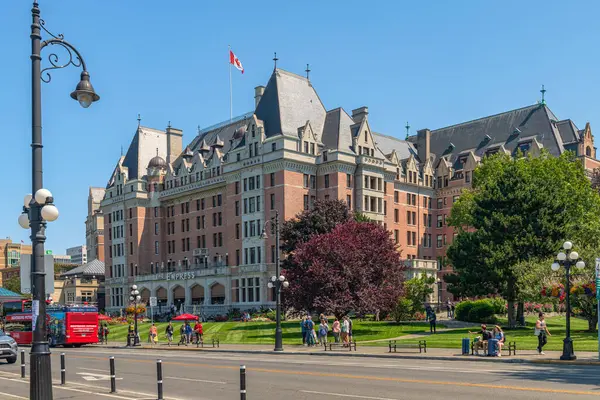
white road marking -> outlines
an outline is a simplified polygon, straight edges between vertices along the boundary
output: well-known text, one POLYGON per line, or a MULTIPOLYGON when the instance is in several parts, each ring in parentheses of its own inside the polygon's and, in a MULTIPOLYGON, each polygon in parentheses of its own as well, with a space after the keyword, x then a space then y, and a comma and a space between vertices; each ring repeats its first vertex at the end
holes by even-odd
POLYGON ((11 398, 22 399, 28 400, 28 398, 26 397, 19 396, 3 392, 0 392, 1 397, 2 396, 6 396, 11 398))
POLYGON ((220 381, 216 381, 197 379, 184 378, 176 377, 165 377, 165 379, 170 379, 187 381, 198 382, 208 383, 221 384, 227 384, 227 382, 220 381))
POLYGON ((396 400, 396 399, 377 397, 363 396, 357 395, 353 395, 337 393, 333 393, 314 391, 310 391, 302 390, 301 392, 309 394, 317 394, 333 396, 341 397, 356 398, 360 399, 379 400, 396 400))
POLYGON ((125 397, 117 395, 104 393, 94 392, 86 390, 79 389, 55 385, 52 386, 56 389, 60 389, 68 391, 80 392, 81 393, 92 394, 96 396, 100 396, 113 398, 129 400, 136 400, 129 397, 125 397))
MULTIPOLYGON (((82 376, 81 377, 85 380, 90 381, 107 381, 111 379, 110 375, 101 374, 97 374, 86 372, 79 372, 75 374, 82 376)), ((115 378, 115 380, 121 380, 124 378, 115 378)))
POLYGON ((104 369, 87 368, 85 368, 87 367, 77 367, 77 369, 93 371, 102 372, 106 372, 106 370, 104 369))

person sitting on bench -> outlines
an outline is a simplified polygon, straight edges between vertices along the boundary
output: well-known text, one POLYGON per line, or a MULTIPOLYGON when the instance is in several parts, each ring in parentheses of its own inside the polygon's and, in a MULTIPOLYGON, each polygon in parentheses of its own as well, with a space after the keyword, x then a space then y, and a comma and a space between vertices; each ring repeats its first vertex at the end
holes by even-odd
POLYGON ((474 341, 474 349, 477 355, 479 355, 479 351, 480 349, 484 351, 484 354, 487 350, 487 345, 488 341, 492 336, 492 332, 488 331, 486 325, 482 323, 481 327, 481 331, 477 332, 473 332, 469 331, 470 334, 478 334, 481 336, 476 337, 474 341))

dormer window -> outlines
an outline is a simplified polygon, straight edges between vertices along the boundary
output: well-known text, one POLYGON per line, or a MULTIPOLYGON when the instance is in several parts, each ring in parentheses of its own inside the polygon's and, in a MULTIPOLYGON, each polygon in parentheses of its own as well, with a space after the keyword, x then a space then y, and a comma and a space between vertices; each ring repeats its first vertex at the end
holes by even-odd
POLYGON ((328 161, 328 153, 327 151, 323 151, 322 155, 323 161, 324 162, 328 161))
POLYGON ((467 160, 467 156, 465 154, 464 156, 460 156, 458 161, 461 166, 464 166, 466 164, 467 160))
POLYGON ((255 138, 255 126, 253 123, 251 130, 252 138, 255 138))
POLYGON ((315 145, 314 143, 310 143, 310 153, 314 155, 316 154, 315 151, 315 145))
POLYGON ((309 143, 305 141, 304 142, 304 151, 305 153, 309 153, 309 143))
POLYGON ((364 139, 365 143, 368 143, 368 133, 366 130, 364 133, 364 139))
POLYGON ((517 148, 523 155, 523 156, 527 155, 527 154, 531 147, 531 141, 529 141, 527 142, 519 143, 517 148))
POLYGON ((493 148, 495 149, 490 149, 485 152, 486 156, 491 156, 498 153, 499 149, 497 148, 493 148))

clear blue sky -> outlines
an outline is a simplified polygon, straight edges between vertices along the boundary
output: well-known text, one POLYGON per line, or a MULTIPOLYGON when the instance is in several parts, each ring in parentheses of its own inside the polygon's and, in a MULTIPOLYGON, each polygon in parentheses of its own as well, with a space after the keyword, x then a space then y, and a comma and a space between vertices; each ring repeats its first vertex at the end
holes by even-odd
MULTIPOLYGON (((244 64, 246 74, 233 73, 234 115, 249 111, 253 108, 253 87, 267 82, 273 67, 273 51, 277 51, 280 67, 303 75, 306 63, 311 63, 311 79, 328 110, 342 105, 347 111, 365 105, 369 107, 371 125, 376 131, 404 138, 406 121, 415 129, 440 127, 536 103, 541 83, 546 85, 548 104, 559 118, 572 118, 581 129, 587 121, 600 130, 598 93, 600 88, 599 61, 600 1, 567 1, 530 2, 438 1, 237 1, 219 2, 139 0, 40 0, 42 15, 52 33, 61 33, 82 52, 101 101, 84 111, 69 96, 80 76, 75 67, 54 72, 51 84, 43 84, 43 111, 45 186, 53 192, 61 217, 49 226, 47 248, 62 254, 66 247, 84 244, 88 186, 105 186, 123 145, 125 151, 137 127, 137 114, 141 112, 143 125, 164 129, 168 122, 184 131, 184 142, 190 143, 198 125, 205 127, 229 118, 228 43, 244 64)), ((29 234, 16 224, 24 194, 30 192, 31 85, 30 60, 30 1, 3 1, 0 7, 0 35, 4 40, 0 85, 1 158, 6 178, 0 197, 0 235, 27 242, 29 234)))

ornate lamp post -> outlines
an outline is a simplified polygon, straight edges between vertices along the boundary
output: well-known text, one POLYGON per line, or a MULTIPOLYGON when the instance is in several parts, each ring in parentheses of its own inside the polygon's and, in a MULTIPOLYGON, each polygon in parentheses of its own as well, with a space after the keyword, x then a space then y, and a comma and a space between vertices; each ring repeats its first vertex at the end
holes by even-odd
POLYGON ((41 97, 41 80, 49 84, 51 77, 48 71, 73 66, 82 68, 79 82, 70 96, 86 108, 99 99, 92 86, 85 62, 77 49, 65 40, 63 35, 54 35, 45 28, 45 23, 40 17, 38 2, 34 0, 32 11, 31 39, 32 53, 30 57, 32 62, 32 189, 33 195, 26 195, 23 212, 19 218, 19 224, 26 229, 31 229, 32 251, 31 276, 32 306, 34 313, 34 328, 30 359, 30 400, 53 400, 50 353, 46 332, 46 319, 44 250, 46 222, 58 219, 58 210, 53 204, 53 197, 50 191, 43 188, 41 97), (41 70, 41 51, 51 45, 58 45, 68 53, 68 60, 62 63, 56 53, 52 53, 47 57, 51 66, 41 70), (52 38, 42 41, 41 30, 47 33, 52 38))
POLYGON ((280 270, 280 236, 279 215, 278 211, 275 211, 275 219, 266 221, 263 227, 261 238, 264 239, 268 238, 265 227, 270 223, 275 227, 275 264, 276 266, 275 275, 271 277, 271 282, 268 283, 268 288, 276 288, 276 320, 275 343, 274 351, 283 351, 281 320, 281 293, 282 287, 288 287, 289 283, 281 273, 280 270))
POLYGON ((566 289, 566 336, 563 342, 563 353, 560 358, 562 360, 575 360, 576 356, 574 355, 573 344, 570 334, 570 316, 571 312, 570 297, 570 268, 574 266, 581 271, 585 266, 584 261, 580 259, 578 252, 572 250, 572 242, 566 241, 563 245, 564 251, 560 251, 557 255, 557 260, 552 264, 551 269, 555 272, 559 270, 561 265, 565 267, 566 289))
POLYGON ((136 346, 140 345, 139 341, 138 330, 138 317, 137 306, 142 297, 139 294, 138 288, 135 284, 131 286, 131 290, 129 299, 133 302, 134 308, 134 340, 133 345, 136 346))

